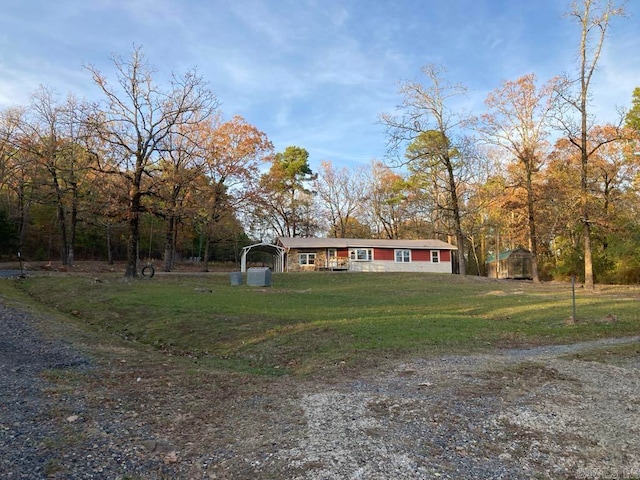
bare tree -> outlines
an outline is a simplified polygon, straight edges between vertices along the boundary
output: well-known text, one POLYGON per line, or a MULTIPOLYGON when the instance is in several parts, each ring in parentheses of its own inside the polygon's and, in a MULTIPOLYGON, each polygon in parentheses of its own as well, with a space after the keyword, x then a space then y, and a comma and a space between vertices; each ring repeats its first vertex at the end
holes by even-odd
POLYGON ((72 265, 74 261, 74 250, 78 219, 80 196, 83 178, 88 170, 88 155, 79 142, 84 131, 81 119, 85 106, 70 95, 64 103, 58 102, 53 91, 42 86, 31 95, 30 107, 24 110, 19 118, 13 139, 15 151, 19 151, 22 158, 38 165, 44 175, 38 178, 42 203, 54 204, 56 212, 56 222, 59 233, 59 240, 60 257, 63 265, 72 265))
POLYGON ((93 119, 93 127, 100 140, 108 145, 113 153, 113 162, 100 164, 102 172, 123 176, 128 187, 128 212, 129 234, 127 246, 127 265, 125 277, 137 277, 138 268, 139 216, 145 209, 145 198, 153 194, 153 182, 148 181, 158 174, 161 168, 158 152, 166 139, 171 133, 179 134, 182 128, 206 120, 219 105, 216 98, 194 69, 181 76, 172 75, 169 90, 163 90, 154 83, 153 77, 154 71, 146 62, 141 48, 136 46, 127 61, 116 55, 112 59, 116 72, 117 81, 114 86, 92 65, 87 66, 93 80, 104 96, 103 102, 97 105, 93 119))
POLYGON ((590 89, 611 19, 616 16, 624 15, 624 0, 619 3, 614 0, 573 0, 568 16, 580 26, 580 39, 578 53, 578 78, 574 80, 566 79, 565 88, 561 94, 570 110, 577 113, 579 118, 577 122, 570 116, 560 116, 561 126, 572 144, 579 149, 581 160, 581 194, 580 209, 583 228, 585 289, 594 289, 594 281, 591 238, 592 234, 592 226, 588 174, 588 166, 591 156, 605 143, 597 142, 590 142, 589 135, 593 120, 589 112, 590 89), (577 85, 577 93, 572 87, 577 85))
POLYGON ((314 189, 322 203, 323 216, 328 220, 330 233, 337 238, 345 238, 350 236, 354 223, 361 211, 363 202, 366 196, 366 186, 363 168, 355 168, 351 170, 345 167, 336 171, 331 161, 322 161, 317 179, 314 182, 314 189))
POLYGON ((409 196, 409 186, 405 178, 383 163, 374 161, 372 162, 368 180, 366 202, 368 223, 373 235, 377 238, 401 239, 402 227, 410 218, 407 207, 407 200, 409 196))
POLYGON ((445 180, 448 199, 447 209, 451 216, 455 237, 459 251, 458 260, 459 273, 466 276, 465 249, 465 236, 462 226, 462 199, 459 173, 464 167, 465 160, 463 128, 470 124, 470 117, 459 111, 454 110, 456 100, 467 93, 463 86, 447 82, 444 78, 445 71, 443 67, 429 65, 421 69, 429 84, 425 85, 418 82, 405 82, 400 85, 400 93, 403 97, 398 114, 382 114, 381 119, 387 130, 389 153, 397 159, 400 150, 406 151, 405 160, 396 162, 419 168, 419 162, 433 170, 438 169, 445 180))
POLYGON ((12 192, 14 195, 7 195, 9 217, 15 219, 18 232, 18 251, 24 246, 31 205, 34 201, 36 186, 34 181, 39 166, 30 160, 21 147, 23 136, 21 132, 21 126, 26 113, 24 108, 13 108, 0 113, 0 191, 12 192), (9 199, 15 199, 14 203, 9 199))

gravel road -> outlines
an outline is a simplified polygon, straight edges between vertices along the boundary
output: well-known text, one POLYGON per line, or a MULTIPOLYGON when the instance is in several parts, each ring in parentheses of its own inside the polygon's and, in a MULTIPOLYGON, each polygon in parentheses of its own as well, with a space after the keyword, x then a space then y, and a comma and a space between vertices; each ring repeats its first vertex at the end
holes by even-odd
MULTIPOLYGON (((72 391, 61 391, 53 386, 56 374, 76 373, 82 376, 92 376, 93 367, 90 360, 64 341, 44 338, 34 327, 34 319, 26 313, 0 304, 0 323, 2 334, 0 338, 0 463, 0 479, 44 479, 48 478, 99 479, 131 478, 126 475, 139 475, 145 479, 150 465, 141 461, 135 449, 117 443, 118 435, 110 434, 121 422, 114 411, 90 411, 80 395, 72 391)), ((125 444, 129 439, 122 439, 125 444)))
POLYGON ((640 478, 640 353, 611 364, 580 360, 565 355, 597 347, 620 344, 640 344, 640 337, 481 355, 416 359, 382 368, 379 373, 350 378, 303 380, 284 377, 240 385, 220 379, 188 382, 184 375, 168 378, 170 366, 140 373, 121 361, 98 365, 74 345, 41 334, 36 320, 28 314, 3 304, 0 298, 0 452, 0 478, 7 479, 205 479, 236 478, 337 479, 559 479, 640 478), (118 379, 107 389, 107 379, 118 379))

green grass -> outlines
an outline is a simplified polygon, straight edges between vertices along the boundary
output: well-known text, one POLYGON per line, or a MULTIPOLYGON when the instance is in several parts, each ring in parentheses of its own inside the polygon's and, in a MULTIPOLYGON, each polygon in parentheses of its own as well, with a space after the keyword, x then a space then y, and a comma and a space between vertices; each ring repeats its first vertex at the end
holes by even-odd
POLYGON ((640 290, 636 287, 599 288, 594 292, 579 291, 576 299, 578 320, 574 325, 567 322, 572 313, 571 287, 564 284, 535 285, 524 282, 500 282, 440 274, 334 273, 274 273, 271 287, 231 286, 228 274, 186 275, 157 275, 151 280, 141 280, 125 283, 119 275, 101 276, 101 283, 91 277, 75 275, 34 276, 15 284, 35 302, 52 307, 88 328, 108 332, 176 354, 193 355, 204 366, 273 374, 289 372, 306 373, 328 368, 372 365, 385 358, 398 358, 402 356, 468 352, 502 347, 571 342, 602 337, 640 334, 640 290), (603 320, 611 313, 618 318, 613 324, 603 320))

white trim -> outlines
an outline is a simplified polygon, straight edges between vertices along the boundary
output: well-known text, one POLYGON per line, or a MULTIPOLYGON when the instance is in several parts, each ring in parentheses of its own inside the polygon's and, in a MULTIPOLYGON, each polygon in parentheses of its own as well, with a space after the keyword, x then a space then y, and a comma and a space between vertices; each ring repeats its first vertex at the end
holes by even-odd
POLYGON ((316 263, 317 253, 315 252, 298 252, 298 263, 300 266, 304 266, 315 265, 316 263), (302 261, 303 255, 307 262, 303 263, 302 263, 301 259, 302 261), (311 263, 311 257, 313 261, 311 263))
POLYGON ((374 248, 348 248, 348 257, 351 262, 370 262, 374 260, 374 248), (367 252, 365 254, 365 258, 359 258, 358 253, 361 251, 367 252))
POLYGON ((401 248, 399 249, 394 249, 394 262, 404 264, 413 262, 412 261, 412 250, 410 249, 405 248, 401 248), (403 254, 400 261, 398 259, 398 253, 400 253, 401 252, 408 252, 408 260, 405 261, 406 256, 403 254))

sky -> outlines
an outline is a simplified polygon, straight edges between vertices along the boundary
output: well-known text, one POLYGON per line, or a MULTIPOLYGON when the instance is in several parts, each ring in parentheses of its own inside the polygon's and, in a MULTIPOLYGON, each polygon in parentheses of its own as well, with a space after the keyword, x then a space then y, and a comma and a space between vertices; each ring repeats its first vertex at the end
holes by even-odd
MULTIPOLYGON (((85 65, 92 65, 115 81, 113 56, 129 57, 135 45, 141 47, 148 62, 155 67, 159 84, 172 73, 182 74, 195 67, 219 100, 224 119, 239 115, 268 135, 278 153, 292 144, 307 149, 312 169, 317 169, 321 161, 331 161, 336 167, 351 167, 385 159, 387 138, 378 116, 394 110, 401 100, 398 92, 399 82, 424 81, 420 68, 431 63, 445 67, 447 80, 467 87, 466 108, 470 113, 482 113, 487 94, 506 82, 534 72, 541 82, 563 73, 575 76, 580 27, 564 14, 569 10, 570 0, 58 0, 0 0, 0 109, 29 104, 29 97, 41 84, 55 91, 63 101, 68 94, 91 100, 102 98, 85 65)), ((614 122, 619 108, 630 108, 633 89, 640 85, 640 0, 629 0, 626 8, 627 18, 613 18, 592 88, 594 112, 599 123, 614 122)))

